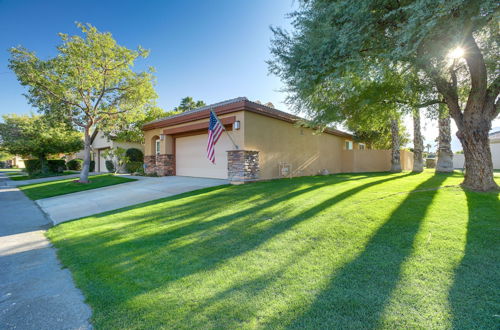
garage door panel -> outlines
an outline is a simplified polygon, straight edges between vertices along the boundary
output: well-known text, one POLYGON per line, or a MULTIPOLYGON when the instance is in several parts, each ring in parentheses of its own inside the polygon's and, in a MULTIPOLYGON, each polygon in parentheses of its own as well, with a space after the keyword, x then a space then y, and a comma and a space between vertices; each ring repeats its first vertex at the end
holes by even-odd
POLYGON ((206 149, 208 137, 207 134, 196 135, 192 136, 177 138, 176 140, 176 175, 181 176, 203 177, 227 179, 227 150, 232 150, 232 144, 226 133, 223 133, 220 138, 215 147, 215 164, 213 164, 206 158, 206 149))

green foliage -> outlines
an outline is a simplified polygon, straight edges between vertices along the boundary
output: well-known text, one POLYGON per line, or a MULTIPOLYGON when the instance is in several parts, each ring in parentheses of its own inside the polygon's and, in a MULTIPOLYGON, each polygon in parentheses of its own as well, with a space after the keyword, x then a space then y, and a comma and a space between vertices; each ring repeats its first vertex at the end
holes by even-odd
POLYGON ((129 159, 124 148, 119 147, 115 147, 115 148, 105 150, 103 154, 103 156, 107 159, 106 164, 108 171, 117 173, 123 171, 125 168, 126 163, 129 162, 129 159), (112 162, 113 166, 113 170, 111 170, 108 166, 108 161, 112 162))
MULTIPOLYGON (((65 161, 60 159, 48 159, 50 160, 46 160, 48 171, 50 173, 61 173, 65 171, 67 167, 65 161)), ((24 160, 25 167, 28 174, 33 175, 41 172, 41 161, 38 159, 31 159, 27 160, 24 160)))
POLYGON ((188 96, 182 99, 179 106, 175 108, 174 109, 175 112, 183 112, 195 109, 201 107, 206 106, 205 102, 201 100, 195 101, 192 97, 188 96))
POLYGON ((94 172, 95 170, 95 161, 93 160, 90 161, 89 172, 94 172))
POLYGON ((143 164, 145 163, 138 161, 131 161, 126 164, 125 169, 127 173, 134 173, 141 172, 143 168, 143 164))
MULTIPOLYGON (((94 27, 90 25, 77 24, 84 36, 70 36, 60 33, 62 43, 57 47, 58 53, 55 57, 42 61, 34 53, 22 47, 12 48, 9 66, 15 73, 21 84, 27 87, 27 98, 32 105, 56 120, 63 120, 83 130, 86 136, 85 143, 90 144, 89 136, 92 130, 109 132, 143 117, 143 113, 157 96, 153 86, 153 69, 151 68, 146 72, 135 73, 132 69, 134 64, 139 57, 147 57, 149 52, 139 47, 135 51, 119 45, 109 32, 100 32, 94 27)), ((82 171, 80 181, 87 181, 87 171, 82 171)), ((85 159, 90 159, 88 147, 85 159)))
POLYGON ((83 161, 82 159, 76 158, 67 162, 67 168, 70 170, 79 171, 82 169, 83 161))
POLYGON ((126 150, 126 155, 128 158, 130 163, 131 162, 141 162, 141 164, 144 160, 144 155, 142 151, 136 148, 130 148, 126 150))
POLYGON ((140 143, 144 143, 144 133, 142 128, 146 123, 180 113, 181 112, 175 111, 165 111, 159 107, 151 106, 146 109, 145 111, 137 115, 133 121, 125 122, 120 122, 112 127, 112 131, 106 130, 104 131, 105 135, 109 136, 118 141, 133 142, 140 143))
MULTIPOLYGON (((17 154, 25 156, 31 155, 38 157, 40 162, 44 162, 48 155, 63 153, 69 153, 81 150, 82 146, 82 137, 80 133, 72 129, 66 123, 48 121, 47 117, 43 116, 21 116, 13 114, 3 116, 4 122, 0 124, 0 144, 2 148, 12 154, 17 154)), ((40 170, 44 171, 42 165, 40 170)))
POLYGON ((106 160, 105 163, 106 168, 108 171, 109 172, 115 172, 115 166, 112 160, 106 160))
POLYGON ((65 171, 67 169, 65 160, 59 159, 50 159, 47 161, 48 169, 49 167, 49 172, 54 173, 61 173, 65 171))
POLYGON ((41 164, 39 159, 26 159, 28 160, 24 160, 25 168, 26 172, 31 175, 32 174, 39 173, 41 170, 41 164))
POLYGON ((14 156, 11 154, 5 151, 0 150, 0 161, 4 161, 12 159, 14 156))

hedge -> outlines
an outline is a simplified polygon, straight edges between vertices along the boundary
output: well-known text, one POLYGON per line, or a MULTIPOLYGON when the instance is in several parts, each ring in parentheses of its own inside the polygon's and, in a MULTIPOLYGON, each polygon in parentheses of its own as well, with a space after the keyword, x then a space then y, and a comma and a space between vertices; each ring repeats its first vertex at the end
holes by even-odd
POLYGON ((41 171, 41 167, 40 160, 38 159, 30 159, 28 160, 24 160, 25 168, 28 173, 29 174, 33 174, 38 173, 41 171))
MULTIPOLYGON (((47 164, 48 171, 52 173, 62 173, 65 169, 66 171, 66 164, 64 160, 57 160, 49 159, 51 160, 46 160, 47 164)), ((41 172, 41 166, 40 159, 30 159, 24 161, 26 169, 26 171, 30 174, 35 174, 41 172)))
POLYGON ((65 169, 66 171, 66 164, 65 160, 48 160, 47 163, 47 165, 49 172, 56 173, 60 173, 64 172, 65 169))
POLYGON ((143 167, 143 162, 135 161, 133 162, 128 162, 125 167, 127 173, 132 173, 141 172, 143 167))
POLYGON ((115 167, 112 161, 111 160, 107 160, 105 161, 106 169, 110 172, 115 172, 115 167))
POLYGON ((143 163, 144 159, 144 156, 142 151, 136 148, 130 148, 126 150, 126 155, 128 158, 130 163, 131 162, 138 162, 143 163))
POLYGON ((83 160, 78 158, 76 158, 67 162, 67 168, 70 170, 80 171, 82 168, 83 160))

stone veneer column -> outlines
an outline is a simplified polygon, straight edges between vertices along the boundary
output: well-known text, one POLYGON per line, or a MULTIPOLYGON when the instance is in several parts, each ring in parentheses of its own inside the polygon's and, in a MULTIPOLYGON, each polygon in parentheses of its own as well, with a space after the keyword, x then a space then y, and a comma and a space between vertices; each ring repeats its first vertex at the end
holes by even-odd
POLYGON ((144 164, 146 165, 145 169, 145 173, 147 174, 151 174, 156 173, 156 156, 154 155, 150 155, 152 156, 144 156, 144 164))
POLYGON ((162 176, 171 176, 175 175, 175 162, 174 155, 172 154, 161 154, 156 156, 156 171, 157 175, 162 176))
POLYGON ((233 183, 242 183, 251 181, 255 181, 259 179, 259 151, 245 150, 228 150, 228 179, 233 183))

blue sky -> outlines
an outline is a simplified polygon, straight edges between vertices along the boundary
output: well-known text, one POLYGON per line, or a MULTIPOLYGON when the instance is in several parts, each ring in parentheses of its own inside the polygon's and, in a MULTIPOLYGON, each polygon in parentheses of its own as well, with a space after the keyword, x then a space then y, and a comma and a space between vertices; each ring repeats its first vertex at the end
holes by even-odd
MULTIPOLYGON (((78 34, 75 22, 90 23, 102 31, 109 31, 121 45, 134 49, 139 45, 151 51, 150 57, 137 63, 138 70, 151 66, 156 68, 158 104, 167 110, 178 105, 182 97, 189 96, 212 103, 244 95, 251 100, 270 101, 280 110, 289 110, 283 102, 286 96, 281 90, 283 86, 278 78, 268 74, 268 67, 265 61, 271 58, 269 51, 271 35, 270 25, 289 27, 286 15, 298 5, 296 0, 204 0, 154 1, 106 0, 68 1, 0 0, 0 115, 8 113, 28 113, 36 110, 30 108, 22 94, 24 90, 8 67, 9 47, 20 45, 35 51, 42 59, 56 55, 55 47, 61 42, 57 33, 78 34)), ((423 124, 423 133, 427 142, 433 145, 438 134, 437 123, 426 120, 423 124)), ((462 150, 455 133, 456 129, 453 124, 452 150, 462 150)), ((405 120, 407 128, 411 134, 412 120, 405 120)), ((500 126, 500 120, 495 120, 493 126, 500 126)))
POLYGON ((0 0, 0 19, 2 31, 0 35, 0 114, 11 113, 28 113, 31 109, 22 95, 23 89, 7 67, 10 47, 20 45, 35 51, 42 59, 56 54, 55 47, 60 41, 57 33, 78 34, 79 30, 75 27, 74 21, 94 24, 100 31, 109 31, 121 45, 134 49, 139 45, 151 51, 150 57, 139 61, 137 70, 151 65, 156 68, 158 104, 166 109, 174 108, 185 95, 213 103, 240 96, 246 96, 252 100, 271 101, 279 108, 287 110, 282 102, 286 96, 278 91, 283 87, 278 78, 268 75, 266 60, 270 59, 269 49, 271 34, 270 25, 287 26, 285 15, 293 9, 294 2, 290 0, 236 0, 198 1, 191 0, 175 1, 34 1, 0 0))

